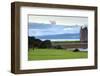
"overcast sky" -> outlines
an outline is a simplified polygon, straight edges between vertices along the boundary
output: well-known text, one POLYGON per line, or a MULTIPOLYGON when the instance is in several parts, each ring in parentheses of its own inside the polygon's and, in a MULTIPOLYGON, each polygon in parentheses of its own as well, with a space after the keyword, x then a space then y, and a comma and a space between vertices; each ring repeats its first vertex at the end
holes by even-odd
POLYGON ((54 23, 64 25, 88 25, 88 18, 86 17, 78 17, 64 16, 50 16, 36 15, 29 15, 29 22, 34 23, 34 22, 39 23, 45 23, 49 24, 47 23, 51 24, 54 23))
POLYGON ((65 16, 67 17, 61 16, 45 16, 39 15, 41 16, 37 15, 38 16, 34 15, 30 15, 28 19, 29 19, 29 23, 28 21, 29 24, 29 28, 28 26, 29 30, 29 34, 27 35, 31 36, 40 37, 41 40, 41 36, 44 38, 48 36, 49 40, 52 34, 53 35, 57 36, 57 38, 60 38, 62 34, 63 35, 64 35, 65 38, 64 38, 66 41, 66 37, 65 36, 69 34, 79 34, 80 33, 80 29, 81 27, 80 26, 88 25, 88 18, 86 17, 73 17, 69 16, 71 17, 65 16))

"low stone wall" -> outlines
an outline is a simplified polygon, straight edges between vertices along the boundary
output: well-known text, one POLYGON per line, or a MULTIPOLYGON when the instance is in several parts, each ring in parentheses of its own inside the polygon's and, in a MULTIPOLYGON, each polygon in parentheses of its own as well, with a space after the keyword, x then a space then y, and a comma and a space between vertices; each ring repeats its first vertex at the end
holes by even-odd
POLYGON ((88 43, 54 43, 51 45, 55 46, 59 45, 63 47, 61 48, 88 48, 88 43))

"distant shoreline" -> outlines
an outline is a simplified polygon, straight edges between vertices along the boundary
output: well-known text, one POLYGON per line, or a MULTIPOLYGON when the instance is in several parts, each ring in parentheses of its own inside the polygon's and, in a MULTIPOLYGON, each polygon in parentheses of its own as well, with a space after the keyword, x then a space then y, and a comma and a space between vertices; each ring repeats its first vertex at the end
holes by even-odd
MULTIPOLYGON (((80 39, 49 39, 47 40, 53 41, 56 41, 54 42, 59 41, 80 41, 80 39)), ((44 41, 48 39, 40 39, 43 41, 44 41)))

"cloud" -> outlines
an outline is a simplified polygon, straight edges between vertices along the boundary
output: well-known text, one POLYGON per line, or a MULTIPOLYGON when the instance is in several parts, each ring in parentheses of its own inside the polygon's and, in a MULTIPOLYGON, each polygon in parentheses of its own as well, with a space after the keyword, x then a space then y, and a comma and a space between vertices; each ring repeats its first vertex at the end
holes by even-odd
POLYGON ((43 29, 29 29, 29 36, 37 36, 50 35, 62 34, 73 33, 79 33, 80 32, 80 28, 78 27, 49 27, 51 28, 43 29))

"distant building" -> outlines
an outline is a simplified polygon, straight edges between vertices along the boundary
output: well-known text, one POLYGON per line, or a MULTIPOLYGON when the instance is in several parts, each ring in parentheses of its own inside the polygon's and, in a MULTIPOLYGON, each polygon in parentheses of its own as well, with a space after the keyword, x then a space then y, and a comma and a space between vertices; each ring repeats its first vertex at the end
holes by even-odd
POLYGON ((80 41, 83 42, 88 42, 88 28, 86 27, 81 27, 80 32, 80 41))

